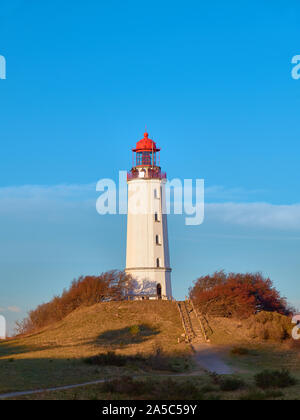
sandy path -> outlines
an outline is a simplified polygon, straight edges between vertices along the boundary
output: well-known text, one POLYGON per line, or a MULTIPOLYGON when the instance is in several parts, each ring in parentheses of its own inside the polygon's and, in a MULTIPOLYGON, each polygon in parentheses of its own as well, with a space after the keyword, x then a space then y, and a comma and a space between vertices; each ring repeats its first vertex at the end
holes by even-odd
POLYGON ((227 365, 222 358, 222 353, 219 349, 214 347, 209 344, 199 343, 201 344, 192 344, 195 351, 195 358, 198 365, 204 369, 208 371, 216 373, 221 375, 224 374, 232 374, 233 372, 232 368, 227 365))

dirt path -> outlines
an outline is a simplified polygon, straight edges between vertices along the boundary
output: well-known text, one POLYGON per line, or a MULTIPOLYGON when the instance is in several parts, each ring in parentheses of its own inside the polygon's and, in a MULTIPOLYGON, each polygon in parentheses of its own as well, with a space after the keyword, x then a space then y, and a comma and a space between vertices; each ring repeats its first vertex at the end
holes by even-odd
MULTIPOLYGON (((25 396, 42 393, 46 392, 59 391, 79 388, 82 387, 92 385, 96 385, 102 383, 103 383, 108 380, 106 379, 100 379, 102 380, 98 380, 89 382, 64 386, 49 388, 35 390, 25 391, 12 392, 3 394, 0 394, 0 400, 25 396)), ((188 373, 173 374, 161 375, 155 375, 157 376, 164 377, 168 377, 191 376, 195 376, 201 374, 201 372, 195 371, 196 372, 188 373)), ((146 376, 144 376, 140 376, 136 377, 133 378, 144 377, 146 376)))
POLYGON ((195 358, 198 365, 204 369, 208 371, 216 373, 221 375, 224 374, 233 374, 233 369, 227 365, 224 361, 222 357, 222 353, 219 349, 214 347, 209 344, 202 343, 196 344, 194 342, 193 347, 195 351, 195 358))
POLYGON ((56 391, 67 390, 81 387, 90 385, 94 385, 98 384, 103 383, 107 380, 103 379, 100 379, 102 380, 98 380, 79 384, 64 386, 49 388, 27 391, 13 392, 4 394, 0 394, 0 400, 2 399, 13 398, 21 396, 25 396, 35 394, 47 392, 56 391))

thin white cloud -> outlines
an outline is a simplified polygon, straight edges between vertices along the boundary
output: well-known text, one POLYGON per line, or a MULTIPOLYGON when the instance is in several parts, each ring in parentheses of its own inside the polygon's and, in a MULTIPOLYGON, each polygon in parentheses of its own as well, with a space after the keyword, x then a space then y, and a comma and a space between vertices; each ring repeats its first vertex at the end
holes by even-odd
POLYGON ((16 306, 9 306, 7 309, 7 311, 15 313, 17 313, 21 312, 21 308, 20 308, 16 306))
POLYGON ((1 312, 4 313, 10 312, 13 313, 19 313, 23 310, 20 307, 16 306, 12 306, 14 305, 10 306, 9 306, 5 308, 6 307, 1 307, 0 310, 0 314, 1 312))
POLYGON ((206 216, 209 221, 217 221, 229 225, 234 225, 250 227, 290 230, 300 230, 300 204, 288 205, 275 205, 267 203, 231 203, 206 204, 206 216))
POLYGON ((62 198, 73 198, 85 196, 85 195, 95 191, 96 183, 89 184, 63 184, 50 186, 30 185, 18 186, 0 187, 0 200, 3 199, 23 198, 32 199, 38 198, 40 199, 45 198, 49 199, 53 198, 57 199, 62 198))
POLYGON ((228 188, 218 185, 220 186, 213 186, 205 188, 205 195, 206 199, 211 200, 234 201, 238 201, 247 199, 251 199, 251 197, 256 196, 263 194, 266 191, 261 189, 256 189, 250 190, 243 188, 239 187, 233 188, 228 188))
POLYGON ((84 208, 91 208, 95 206, 96 198, 96 183, 94 184, 70 185, 64 184, 60 185, 48 186, 30 185, 6 187, 0 188, 0 218, 5 219, 20 218, 28 220, 36 219, 51 220, 64 219, 66 212, 69 216, 77 210, 81 211, 84 208))
MULTIPOLYGON (((59 220, 63 221, 66 216, 68 220, 74 210, 81 212, 84 208, 95 209, 96 201, 99 195, 96 191, 96 183, 85 184, 44 186, 32 185, 5 187, 0 188, 0 217, 25 217, 35 219, 42 215, 49 220, 59 220)), ((261 190, 246 190, 242 188, 227 189, 221 186, 205 187, 205 222, 218 222, 224 224, 248 227, 265 228, 279 230, 300 231, 300 204, 282 205, 277 205, 261 202, 241 202, 243 197, 248 200, 252 196, 262 192, 261 190), (212 199, 216 202, 206 202, 212 199)))

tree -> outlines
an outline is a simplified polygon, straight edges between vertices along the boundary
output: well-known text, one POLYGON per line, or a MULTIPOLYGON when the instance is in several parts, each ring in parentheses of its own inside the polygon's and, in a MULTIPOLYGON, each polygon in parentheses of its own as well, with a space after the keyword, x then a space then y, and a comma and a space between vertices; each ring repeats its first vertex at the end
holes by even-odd
POLYGON ((214 273, 212 276, 206 276, 198 278, 194 284, 194 287, 190 289, 190 297, 202 312, 211 315, 226 317, 235 317, 244 318, 261 311, 277 312, 286 315, 290 314, 290 310, 288 309, 286 299, 281 297, 278 291, 273 287, 273 283, 269 278, 265 278, 259 273, 245 273, 247 274, 231 273, 227 274, 223 271, 214 273))

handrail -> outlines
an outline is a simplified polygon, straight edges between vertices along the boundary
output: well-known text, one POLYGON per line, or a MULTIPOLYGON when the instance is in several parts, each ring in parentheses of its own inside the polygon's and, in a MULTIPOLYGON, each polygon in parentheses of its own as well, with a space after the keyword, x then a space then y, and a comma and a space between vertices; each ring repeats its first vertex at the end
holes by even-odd
POLYGON ((185 310, 190 326, 191 332, 194 338, 195 336, 196 338, 196 334, 193 327, 193 324, 191 320, 190 315, 188 310, 186 301, 184 301, 184 306, 185 310))
POLYGON ((209 340, 204 327, 197 310, 194 305, 193 301, 191 300, 190 300, 193 310, 195 313, 196 317, 198 321, 204 338, 207 343, 209 340))
POLYGON ((188 331, 188 329, 185 321, 184 318, 182 310, 181 305, 179 302, 175 302, 177 303, 177 307, 179 312, 182 323, 183 328, 185 333, 186 338, 190 341, 191 340, 190 335, 188 331))

